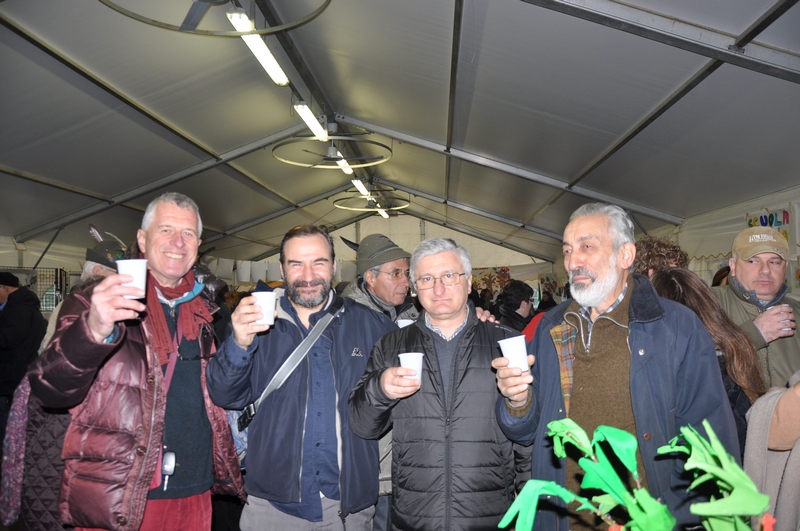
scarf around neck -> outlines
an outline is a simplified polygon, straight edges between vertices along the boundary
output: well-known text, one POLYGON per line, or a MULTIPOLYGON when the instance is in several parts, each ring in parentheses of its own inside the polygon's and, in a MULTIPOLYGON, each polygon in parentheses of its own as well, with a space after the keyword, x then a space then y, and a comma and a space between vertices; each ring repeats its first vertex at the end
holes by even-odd
POLYGON ((157 355, 161 366, 168 363, 169 355, 180 342, 184 339, 191 341, 198 339, 203 325, 212 321, 212 315, 199 295, 205 286, 197 281, 191 269, 180 281, 175 288, 161 286, 148 271, 147 296, 146 300, 147 312, 144 322, 149 326, 152 336, 153 348, 157 355), (168 325, 162 302, 173 308, 180 306, 176 331, 176 337, 174 341, 168 325))

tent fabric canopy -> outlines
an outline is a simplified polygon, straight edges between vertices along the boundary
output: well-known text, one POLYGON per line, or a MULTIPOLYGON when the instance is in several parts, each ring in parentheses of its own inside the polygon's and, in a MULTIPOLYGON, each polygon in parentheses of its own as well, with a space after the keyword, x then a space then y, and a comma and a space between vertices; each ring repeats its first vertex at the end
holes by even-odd
MULTIPOLYGON (((96 0, 4 0, 0 2, 0 113, 0 235, 24 245, 40 242, 86 248, 88 223, 131 241, 147 202, 167 190, 184 192, 199 203, 205 227, 201 252, 224 259, 258 261, 275 256, 283 233, 300 223, 323 223, 340 230, 378 214, 340 210, 333 203, 356 192, 349 179, 356 177, 375 188, 389 186, 409 199, 411 205, 400 214, 546 262, 557 262, 561 253, 560 235, 572 211, 589 201, 616 203, 632 213, 641 232, 677 225, 726 207, 796 187, 800 155, 794 144, 800 135, 800 8, 795 0, 756 0, 718 4, 691 1, 533 0, 424 1, 334 0, 313 22, 265 40, 292 83, 281 88, 271 81, 241 39, 192 35, 156 28, 121 15, 96 0), (354 157, 376 157, 382 152, 359 137, 391 147, 391 161, 346 175, 342 171, 290 166, 271 156, 275 144, 310 133, 292 106, 302 100, 342 135, 359 134, 332 146, 354 157)), ((260 28, 299 19, 323 5, 323 0, 242 0, 242 6, 260 28)), ((121 5, 151 18, 180 24, 193 3, 189 0, 116 0, 121 5)), ((197 29, 231 30, 225 14, 230 5, 211 6, 197 29)), ((320 142, 308 157, 327 153, 330 143, 320 142)), ((389 221, 377 219, 382 232, 391 234, 389 221)))

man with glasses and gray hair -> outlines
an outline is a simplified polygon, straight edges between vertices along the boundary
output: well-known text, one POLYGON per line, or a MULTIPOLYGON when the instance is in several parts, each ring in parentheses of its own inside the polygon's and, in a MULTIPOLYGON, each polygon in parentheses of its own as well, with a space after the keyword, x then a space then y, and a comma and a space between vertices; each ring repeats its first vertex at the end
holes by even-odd
POLYGON ((414 324, 386 335, 375 345, 363 377, 350 396, 348 410, 353 431, 361 437, 375 439, 393 426, 393 484, 392 527, 402 529, 490 528, 496 526, 515 498, 515 460, 512 445, 501 432, 494 415, 494 404, 499 395, 490 362, 500 354, 497 341, 515 335, 514 331, 494 323, 481 321, 468 299, 472 283, 470 258, 465 249, 449 239, 437 238, 421 242, 411 257, 411 279, 424 310, 414 324), (400 366, 399 355, 412 352, 423 353, 421 373, 400 366))

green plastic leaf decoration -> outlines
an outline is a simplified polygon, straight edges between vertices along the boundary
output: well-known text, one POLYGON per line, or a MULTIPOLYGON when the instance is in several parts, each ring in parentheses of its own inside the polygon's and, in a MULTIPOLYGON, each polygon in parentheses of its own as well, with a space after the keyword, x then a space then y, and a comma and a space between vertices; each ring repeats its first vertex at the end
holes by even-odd
POLYGON ((627 506, 628 512, 631 519, 627 527, 633 531, 671 531, 674 527, 676 523, 676 519, 671 515, 667 506, 652 497, 646 489, 634 489, 633 495, 636 502, 627 506))
MULTIPOLYGON (((681 436, 686 442, 691 450, 685 465, 685 470, 694 472, 696 476, 688 490, 708 481, 714 481, 723 496, 709 501, 692 504, 690 510, 693 514, 703 517, 707 529, 717 531, 726 531, 739 529, 742 518, 731 518, 763 514, 769 508, 769 497, 759 492, 752 481, 725 449, 708 422, 704 420, 703 425, 708 438, 702 437, 696 429, 691 426, 681 427, 681 436)), ((661 447, 658 453, 668 453, 666 447, 661 447)))
POLYGON ((536 480, 532 479, 527 482, 498 525, 499 528, 505 528, 513 522, 516 516, 515 530, 520 531, 531 531, 537 510, 539 497, 546 495, 557 496, 568 504, 576 500, 581 503, 579 510, 589 510, 596 513, 596 509, 588 499, 576 495, 565 488, 551 481, 536 480))
POLYGON ((670 440, 668 444, 657 449, 657 455, 661 455, 675 453, 684 453, 688 455, 691 453, 691 449, 683 443, 683 438, 679 435, 670 440))
POLYGON ((597 427, 593 435, 593 446, 600 442, 605 441, 610 445, 615 454, 626 468, 631 472, 634 478, 638 478, 637 462, 636 455, 638 447, 638 443, 635 436, 621 429, 610 426, 601 425, 597 427))
POLYGON ((592 501, 597 505, 599 512, 607 514, 612 510, 620 504, 611 496, 607 494, 592 497, 592 501))
POLYGON ((566 458, 565 443, 571 443, 586 455, 591 456, 593 452, 591 442, 583 429, 571 419, 566 418, 553 421, 547 424, 549 431, 547 435, 553 437, 554 443, 554 452, 557 457, 562 458, 566 458))
POLYGON ((610 462, 601 451, 596 454, 597 462, 585 457, 579 459, 578 464, 586 472, 580 485, 584 489, 597 489, 607 493, 618 503, 626 506, 633 501, 633 497, 628 491, 625 485, 610 462))

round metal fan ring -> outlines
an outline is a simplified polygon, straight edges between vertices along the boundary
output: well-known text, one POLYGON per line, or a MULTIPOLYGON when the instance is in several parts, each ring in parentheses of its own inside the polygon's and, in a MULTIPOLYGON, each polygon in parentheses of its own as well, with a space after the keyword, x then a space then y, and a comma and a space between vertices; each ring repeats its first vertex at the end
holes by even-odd
POLYGON ((332 204, 337 208, 354 211, 367 212, 376 212, 380 209, 386 211, 397 211, 410 207, 410 200, 393 195, 389 196, 385 195, 381 197, 367 198, 359 194, 337 199, 332 204), (358 200, 362 202, 362 205, 357 204, 358 200), (386 201, 392 201, 387 204, 386 201))
MULTIPOLYGON (((292 30, 302 26, 312 21, 326 10, 332 0, 324 0, 322 5, 307 15, 285 24, 261 29, 256 29, 247 32, 229 31, 200 30, 196 29, 183 29, 179 26, 146 17, 125 8, 111 0, 100 0, 98 1, 116 12, 142 23, 156 27, 173 31, 203 36, 222 37, 240 37, 246 35, 272 35, 280 32, 292 30)), ((207 2, 213 5, 220 5, 229 2, 207 2)))
MULTIPOLYGON (((281 148, 295 144, 302 143, 307 143, 315 148, 319 149, 321 142, 313 138, 290 138, 274 145, 272 149, 272 154, 274 158, 284 163, 305 168, 324 169, 341 170, 340 166, 334 161, 305 162, 298 160, 293 160, 284 155, 280 155, 278 152, 281 148)), ((353 143, 361 143, 375 146, 386 152, 386 155, 379 159, 367 161, 359 163, 352 163, 348 162, 348 166, 353 169, 364 168, 374 166, 385 163, 392 158, 393 152, 391 147, 383 143, 372 140, 361 138, 355 138, 351 136, 340 136, 332 135, 328 137, 329 142, 338 140, 353 143)))

